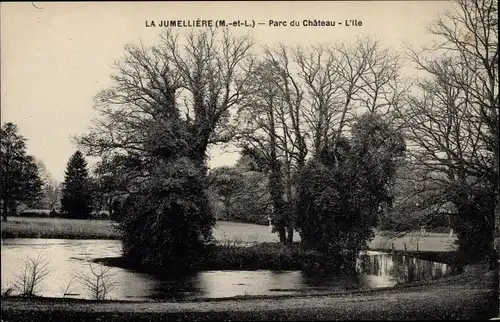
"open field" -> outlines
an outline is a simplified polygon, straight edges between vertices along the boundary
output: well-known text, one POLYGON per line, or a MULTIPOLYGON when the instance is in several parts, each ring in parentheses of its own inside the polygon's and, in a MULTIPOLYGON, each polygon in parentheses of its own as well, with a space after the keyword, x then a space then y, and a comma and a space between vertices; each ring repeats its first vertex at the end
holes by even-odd
POLYGON ((41 298, 10 298, 2 299, 2 321, 59 321, 63 320, 82 321, 172 321, 187 320, 191 321, 210 320, 382 320, 433 320, 437 319, 462 320, 471 319, 475 320, 488 319, 498 315, 498 297, 496 293, 497 278, 494 271, 489 271, 483 266, 474 266, 468 268, 463 274, 425 283, 417 283, 399 288, 371 291, 352 292, 314 296, 247 297, 185 302, 100 302, 80 300, 41 298))
POLYGON ((119 239, 120 233, 116 224, 108 220, 85 220, 75 219, 53 218, 17 217, 9 217, 7 222, 2 222, 1 229, 2 238, 51 238, 74 239, 119 239))
MULTIPOLYGON (((8 221, 1 224, 1 228, 2 238, 9 238, 15 237, 20 238, 57 238, 80 239, 118 239, 120 235, 118 224, 109 220, 88 220, 56 218, 16 217, 10 217, 8 221)), ((271 233, 268 226, 262 226, 242 223, 219 221, 214 231, 214 236, 217 240, 238 243, 250 243, 273 242, 279 241, 277 234, 271 233)), ((294 240, 298 241, 301 239, 296 233, 294 240)))
MULTIPOLYGON (((11 217, 8 222, 2 223, 1 228, 2 238, 53 238, 76 239, 116 239, 120 238, 120 232, 117 228, 117 224, 108 220, 85 220, 54 218, 11 217)), ((378 234, 371 242, 369 247, 373 249, 391 249, 393 242, 395 250, 403 250, 405 243, 408 250, 413 252, 417 247, 421 251, 445 251, 452 250, 455 237, 449 238, 447 233, 430 233, 425 237, 409 234, 402 238, 390 239, 378 234)), ((217 240, 225 243, 244 244, 250 243, 279 242, 277 234, 270 232, 269 226, 264 226, 242 223, 219 221, 214 231, 214 236, 217 240)), ((294 241, 300 241, 299 233, 294 233, 294 241)))

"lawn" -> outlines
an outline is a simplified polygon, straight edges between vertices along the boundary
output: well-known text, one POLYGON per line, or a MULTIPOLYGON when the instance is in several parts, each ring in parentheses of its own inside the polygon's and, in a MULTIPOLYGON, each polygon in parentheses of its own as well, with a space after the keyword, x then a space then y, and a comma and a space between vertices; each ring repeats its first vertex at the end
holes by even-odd
POLYGON ((2 238, 51 238, 74 239, 117 239, 121 236, 117 228, 117 224, 107 220, 85 220, 75 219, 53 218, 19 217, 9 217, 7 222, 2 222, 1 229, 2 238))
MULTIPOLYGON (((88 220, 53 218, 10 217, 8 222, 2 223, 1 228, 2 238, 53 238, 76 239, 120 239, 118 224, 108 220, 88 220)), ((372 249, 392 249, 392 244, 396 250, 404 250, 405 243, 408 251, 413 251, 417 250, 424 251, 443 251, 454 250, 453 242, 457 237, 449 238, 448 234, 442 233, 430 233, 426 236, 420 237, 416 234, 409 234, 405 237, 390 239, 378 233, 368 246, 372 249)), ((252 244, 279 241, 278 234, 270 232, 269 226, 223 221, 218 221, 213 236, 222 243, 245 244, 252 244)), ((294 241, 300 241, 300 237, 297 231, 294 235, 294 241)))

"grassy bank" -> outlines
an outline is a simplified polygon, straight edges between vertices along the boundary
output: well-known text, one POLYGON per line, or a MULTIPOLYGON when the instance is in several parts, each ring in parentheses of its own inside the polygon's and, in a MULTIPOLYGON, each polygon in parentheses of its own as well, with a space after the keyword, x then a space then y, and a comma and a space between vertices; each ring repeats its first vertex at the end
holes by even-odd
MULTIPOLYGON (((9 222, 2 222, 1 229, 2 238, 51 238, 74 239, 120 239, 120 234, 118 224, 109 220, 89 220, 54 218, 18 217, 9 217, 9 222)), ((222 221, 218 221, 214 231, 214 237, 220 241, 228 241, 236 243, 252 243, 275 242, 279 240, 277 234, 271 233, 268 226, 222 221)), ((300 237, 296 233, 294 241, 299 241, 300 237)))
POLYGON ((120 232, 117 227, 117 224, 107 220, 85 220, 75 219, 53 218, 14 217, 10 217, 8 222, 2 222, 1 229, 2 238, 50 238, 73 239, 120 239, 120 232))
POLYGON ((425 283, 417 283, 398 288, 364 292, 360 291, 347 293, 312 296, 283 296, 270 298, 258 297, 241 297, 237 299, 222 299, 181 302, 115 302, 111 301, 101 302, 65 299, 37 298, 33 299, 11 298, 2 299, 2 320, 7 321, 158 321, 247 320, 396 320, 475 320, 488 319, 497 315, 498 309, 497 280, 495 272, 489 270, 484 266, 467 267, 463 274, 425 283))
MULTIPOLYGON (((120 239, 120 233, 116 223, 109 220, 85 220, 54 218, 10 217, 8 222, 2 223, 1 228, 2 238, 52 238, 75 239, 120 239)), ((413 234, 409 234, 401 238, 389 238, 378 233, 368 246, 373 249, 391 249, 393 245, 396 250, 402 250, 406 247, 410 251, 418 250, 423 251, 445 251, 454 249, 453 243, 455 237, 449 238, 448 234, 440 233, 431 233, 423 237, 413 234)), ((279 242, 277 233, 271 233, 268 226, 222 221, 218 221, 214 231, 215 239, 222 242, 229 242, 237 244, 251 244, 279 242)), ((300 237, 297 232, 294 236, 294 242, 300 241, 300 237)))

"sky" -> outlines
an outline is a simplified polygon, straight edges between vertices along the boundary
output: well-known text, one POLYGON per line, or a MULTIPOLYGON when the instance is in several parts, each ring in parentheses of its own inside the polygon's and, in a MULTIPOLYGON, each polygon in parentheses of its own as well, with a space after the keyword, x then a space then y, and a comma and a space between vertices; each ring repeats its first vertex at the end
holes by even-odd
MULTIPOLYGON (((65 168, 69 158, 78 148, 72 137, 86 133, 91 120, 98 117, 92 106, 93 97, 101 90, 111 86, 112 63, 123 55, 125 44, 142 42, 153 45, 164 28, 158 27, 161 20, 245 20, 266 23, 253 27, 228 27, 234 35, 250 34, 258 45, 272 45, 279 42, 291 45, 342 42, 355 40, 357 36, 375 36, 382 45, 399 51, 404 43, 417 49, 433 40, 425 28, 443 11, 451 7, 452 3, 448 1, 350 1, 210 2, 65 2, 12 2, 0 4, 1 60, 1 123, 12 122, 18 125, 20 133, 27 139, 27 152, 43 162, 51 175, 58 181, 63 181, 65 168), (327 27, 283 26, 269 26, 269 20, 286 21, 297 20, 301 22, 306 19, 317 19, 344 22, 343 26, 327 27), (362 26, 345 26, 344 20, 357 20, 362 26), (151 21, 155 21, 156 27, 150 27, 151 21)), ((210 167, 234 164, 238 155, 229 149, 215 147, 210 150, 210 167)), ((187 28, 175 28, 180 33, 187 28)))

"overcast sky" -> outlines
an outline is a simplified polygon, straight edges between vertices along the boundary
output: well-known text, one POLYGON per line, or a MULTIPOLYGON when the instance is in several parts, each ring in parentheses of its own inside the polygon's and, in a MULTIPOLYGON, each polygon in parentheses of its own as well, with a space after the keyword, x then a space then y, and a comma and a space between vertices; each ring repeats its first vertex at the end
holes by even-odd
MULTIPOLYGON (((92 99, 98 91, 110 85, 111 64, 124 53, 124 46, 128 43, 138 43, 141 39, 147 44, 153 44, 163 28, 146 27, 146 21, 181 19, 253 20, 257 23, 271 20, 289 20, 320 19, 340 21, 355 19, 362 22, 361 27, 271 27, 264 25, 253 28, 239 27, 229 27, 235 34, 250 33, 258 44, 273 44, 279 42, 292 45, 354 40, 359 35, 371 35, 377 37, 383 45, 399 50, 403 42, 416 47, 429 43, 431 39, 425 28, 441 12, 452 5, 447 1, 351 1, 305 2, 157 2, 63 3, 48 2, 1 3, 1 123, 12 122, 18 125, 21 133, 27 140, 28 153, 43 161, 51 174, 56 180, 63 181, 67 160, 77 149, 71 137, 85 132, 92 118, 97 116, 92 107, 92 99)), ((210 166, 214 166, 233 163, 238 156, 216 148, 211 150, 210 166)))

